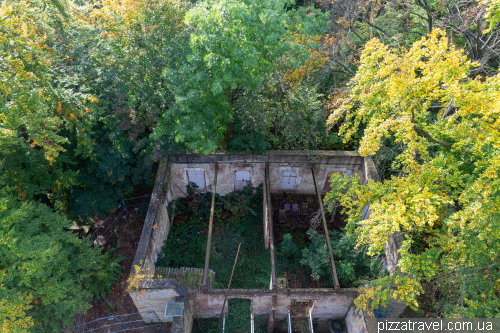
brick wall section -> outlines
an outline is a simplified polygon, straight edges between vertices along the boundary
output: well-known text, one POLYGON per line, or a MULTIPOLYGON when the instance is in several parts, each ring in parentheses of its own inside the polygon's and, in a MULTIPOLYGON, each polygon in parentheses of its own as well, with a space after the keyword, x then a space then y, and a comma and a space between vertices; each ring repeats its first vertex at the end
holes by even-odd
MULTIPOLYGON (((326 320, 334 318, 344 318, 346 315, 354 299, 358 294, 357 289, 347 288, 343 288, 339 290, 329 289, 290 289, 286 291, 273 293, 273 290, 257 289, 248 290, 244 289, 231 289, 227 298, 243 298, 253 300, 253 310, 255 315, 267 314, 271 313, 272 296, 277 295, 276 314, 276 320, 281 320, 286 318, 290 305, 293 300, 315 300, 315 305, 312 314, 313 318, 319 320, 326 320)), ((226 290, 218 289, 213 289, 205 292, 200 290, 199 291, 189 290, 188 295, 188 299, 193 311, 193 316, 197 318, 202 318, 217 317, 221 312, 226 290)), ((226 302, 225 313, 227 310, 227 304, 226 302)))

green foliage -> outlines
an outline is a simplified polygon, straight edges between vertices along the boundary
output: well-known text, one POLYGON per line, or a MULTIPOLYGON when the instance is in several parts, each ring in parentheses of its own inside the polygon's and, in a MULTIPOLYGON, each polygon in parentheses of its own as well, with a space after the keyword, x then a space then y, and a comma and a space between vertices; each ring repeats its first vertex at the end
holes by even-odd
MULTIPOLYGON (((211 244, 210 266, 215 272, 214 288, 227 288, 239 243, 242 243, 231 286, 233 288, 265 288, 269 286, 270 270, 270 254, 264 247, 263 235, 255 230, 255 225, 262 226, 262 184, 257 187, 248 186, 239 191, 234 191, 224 196, 216 195, 214 218, 214 227, 211 244)), ((192 267, 203 268, 207 239, 207 228, 209 220, 211 192, 199 196, 200 204, 198 209, 193 211, 179 200, 173 201, 169 206, 169 212, 174 212, 174 223, 157 262, 157 266, 168 267, 192 267)))
POLYGON ((324 236, 311 229, 307 231, 311 243, 308 248, 302 250, 302 258, 300 261, 301 264, 307 266, 311 271, 311 275, 314 280, 319 280, 321 276, 326 276, 328 272, 329 268, 329 258, 328 251, 324 236))
MULTIPOLYGON (((329 232, 333 255, 338 278, 340 283, 344 287, 355 287, 369 282, 375 278, 379 277, 383 268, 379 258, 374 259, 367 257, 366 253, 355 249, 356 241, 356 237, 350 237, 344 232, 333 230, 329 232)), ((306 233, 310 238, 311 243, 308 248, 302 250, 302 258, 300 262, 311 270, 311 275, 315 281, 322 277, 326 277, 331 283, 330 262, 328 251, 324 236, 311 229, 306 233)))
MULTIPOLYGON (((234 119, 234 102, 241 89, 255 89, 262 83, 264 78, 273 72, 283 55, 292 50, 289 40, 291 33, 298 32, 309 34, 316 34, 324 30, 325 15, 318 11, 311 9, 285 11, 286 0, 275 1, 263 0, 258 2, 238 0, 208 0, 197 3, 186 15, 185 23, 193 29, 190 38, 190 48, 179 65, 170 67, 165 70, 165 77, 168 82, 168 88, 174 93, 176 101, 160 121, 155 131, 155 137, 185 146, 188 151, 207 153, 216 150, 234 119)), ((297 61, 305 56, 300 48, 296 48, 297 61)), ((241 142, 235 142, 234 147, 241 146, 241 142)))
POLYGON ((121 268, 118 263, 122 258, 112 259, 109 253, 102 255, 100 249, 89 247, 88 238, 79 239, 69 232, 65 232, 61 229, 70 226, 70 222, 43 204, 28 201, 18 202, 12 196, 0 200, 0 238, 4 240, 0 247, 0 298, 7 301, 0 302, 0 313, 4 314, 0 323, 3 327, 11 328, 11 322, 18 326, 23 326, 31 332, 60 332, 62 326, 72 326, 73 316, 79 311, 85 311, 91 307, 89 303, 95 296, 101 297, 109 290, 121 268), (21 304, 19 310, 14 311, 8 299, 21 304))
MULTIPOLYGON (((245 299, 228 299, 228 312, 226 315, 226 319, 225 332, 250 332, 250 301, 245 299)), ((193 333, 217 333, 217 326, 219 322, 219 317, 215 318, 195 319, 193 322, 193 333)), ((266 333, 269 319, 269 315, 261 315, 255 316, 254 314, 254 328, 256 333, 266 333)), ((222 323, 221 323, 219 332, 222 332, 222 323)))
POLYGON ((321 149, 334 146, 335 140, 334 135, 328 134, 325 122, 327 115, 322 108, 321 95, 317 93, 317 87, 305 82, 292 89, 289 85, 282 82, 277 78, 272 78, 257 88, 243 92, 235 103, 237 112, 235 116, 237 128, 233 140, 228 144, 233 150, 244 149, 250 152, 261 153, 268 148, 281 150, 298 149, 321 149))
POLYGON ((2 69, 0 76, 0 141, 1 145, 0 172, 4 177, 2 187, 5 192, 23 198, 31 198, 38 194, 44 194, 48 191, 58 194, 75 183, 76 171, 65 167, 65 162, 69 160, 69 156, 58 158, 66 150, 62 147, 69 142, 69 138, 63 134, 67 131, 74 131, 78 134, 72 139, 75 146, 74 154, 78 156, 90 156, 92 144, 85 134, 93 122, 88 113, 94 108, 93 96, 73 85, 77 78, 70 79, 71 72, 69 64, 72 59, 67 56, 68 47, 63 22, 67 22, 60 13, 60 2, 24 1, 3 1, 0 7, 0 15, 5 18, 0 24, 1 29, 0 65, 2 69))
POLYGON ((446 296, 436 302, 435 307, 442 307, 443 311, 443 316, 449 318, 500 318, 500 299, 499 295, 500 287, 499 281, 500 277, 499 269, 495 266, 485 270, 472 269, 464 270, 461 274, 469 276, 464 279, 459 276, 454 277, 440 282, 440 293, 446 296), (459 304, 459 300, 463 297, 463 304, 459 304))
POLYGON ((78 164, 81 169, 77 179, 80 185, 72 188, 69 198, 69 216, 75 219, 79 218, 85 222, 93 214, 102 216, 116 209, 120 200, 133 195, 134 188, 146 179, 152 179, 152 160, 144 161, 143 156, 133 153, 133 143, 124 141, 119 148, 112 143, 104 130, 95 129, 93 135, 95 136, 94 157, 90 159, 79 160, 78 164))
POLYGON ((251 301, 246 299, 228 299, 228 315, 226 319, 226 323, 225 328, 228 332, 241 333, 248 332, 251 326, 250 309, 251 301))
POLYGON ((284 272, 279 271, 283 269, 285 270, 293 272, 297 269, 297 257, 300 255, 299 250, 295 244, 292 240, 291 234, 283 234, 283 240, 278 246, 276 251, 278 262, 279 262, 277 275, 281 276, 284 272))

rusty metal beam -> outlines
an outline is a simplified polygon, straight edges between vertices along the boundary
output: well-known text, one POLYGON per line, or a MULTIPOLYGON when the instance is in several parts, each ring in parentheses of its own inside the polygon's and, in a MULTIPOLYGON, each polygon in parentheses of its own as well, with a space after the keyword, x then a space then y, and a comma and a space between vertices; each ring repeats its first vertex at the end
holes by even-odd
POLYGON ((215 199, 217 180, 218 166, 218 162, 215 162, 215 167, 213 187, 211 206, 208 236, 206 253, 205 264, 203 276, 203 289, 208 289, 207 278, 209 266, 209 262, 211 243, 212 232, 214 211, 215 199))
POLYGON ((275 258, 274 239, 273 224, 273 220, 271 200, 270 174, 269 169, 269 164, 270 163, 266 162, 265 173, 265 184, 267 187, 266 191, 267 197, 268 213, 269 241, 270 245, 271 265, 271 276, 272 280, 271 285, 273 290, 276 290, 276 279, 275 258))
POLYGON ((267 185, 266 181, 264 181, 263 186, 263 211, 264 237, 264 241, 265 249, 269 249, 269 233, 268 214, 268 208, 267 195, 268 197, 267 190, 267 185))
POLYGON ((313 179, 315 186, 316 191, 318 198, 322 217, 325 236, 325 238, 328 248, 330 259, 330 266, 335 290, 340 288, 336 271, 335 264, 333 257, 331 244, 328 231, 327 224, 323 208, 323 204, 321 196, 321 192, 319 188, 314 168, 314 164, 311 167, 313 179))

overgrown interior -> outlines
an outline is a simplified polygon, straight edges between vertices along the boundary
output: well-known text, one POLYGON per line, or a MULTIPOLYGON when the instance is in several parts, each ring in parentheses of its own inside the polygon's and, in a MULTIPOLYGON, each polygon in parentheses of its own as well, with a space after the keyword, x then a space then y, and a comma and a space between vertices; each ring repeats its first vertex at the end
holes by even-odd
MULTIPOLYGON (((297 329, 307 321, 318 332, 327 331, 327 321, 345 317, 357 293, 354 288, 368 277, 373 265, 366 263, 362 254, 356 252, 343 231, 345 219, 339 206, 334 212, 328 212, 326 204, 323 211, 330 237, 340 288, 334 289, 332 274, 329 269, 330 257, 326 248, 324 227, 317 190, 323 199, 330 186, 328 180, 333 173, 340 172, 347 176, 358 174, 362 183, 368 178, 364 159, 355 152, 350 155, 313 157, 288 155, 272 156, 238 155, 202 156, 170 155, 163 185, 168 227, 162 242, 154 245, 156 261, 153 265, 156 278, 172 278, 189 289, 187 296, 194 319, 192 324, 193 332, 203 332, 220 314, 230 279, 231 284, 225 308, 226 316, 236 313, 243 313, 236 299, 245 299, 253 304, 246 318, 253 314, 255 332, 259 332, 257 326, 268 326, 261 323, 272 321, 275 331, 286 330, 290 323, 297 329), (309 317, 297 316, 300 311, 291 311, 297 302, 308 303, 309 317), (214 201, 211 238, 209 232, 212 197, 214 201), (231 274, 240 242, 240 249, 232 280, 231 274), (208 266, 205 257, 210 237, 210 253, 208 266), (356 273, 357 265, 363 269, 356 273), (217 192, 213 196, 214 185, 217 192)), ((155 230, 151 236, 155 240, 155 230)))

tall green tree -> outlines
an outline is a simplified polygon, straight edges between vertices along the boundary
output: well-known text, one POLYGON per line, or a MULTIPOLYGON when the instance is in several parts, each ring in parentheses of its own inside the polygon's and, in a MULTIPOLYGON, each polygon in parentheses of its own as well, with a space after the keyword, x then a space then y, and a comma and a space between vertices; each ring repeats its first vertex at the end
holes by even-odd
POLYGON ((398 51, 390 50, 377 39, 370 40, 362 53, 360 67, 350 86, 351 92, 342 105, 331 116, 330 123, 342 120, 342 130, 348 140, 361 125, 366 126, 359 151, 364 156, 373 155, 380 149, 383 138, 391 138, 396 142, 401 142, 404 148, 394 161, 394 167, 402 170, 400 177, 393 177, 380 183, 371 181, 365 186, 359 184, 359 177, 334 179, 335 187, 325 200, 331 204, 338 199, 349 214, 349 231, 358 235, 358 246, 367 245, 369 254, 381 253, 389 236, 400 231, 404 237, 401 249, 398 269, 392 276, 378 280, 355 303, 361 306, 385 304, 390 297, 398 297, 414 308, 418 306, 416 296, 423 292, 421 283, 445 276, 454 276, 459 282, 458 306, 461 310, 449 312, 455 317, 466 312, 468 316, 481 316, 482 310, 491 309, 490 314, 499 315, 497 291, 486 294, 471 293, 467 296, 462 286, 475 274, 485 275, 485 279, 495 278, 498 274, 481 274, 496 268, 500 251, 500 74, 490 78, 469 78, 470 69, 480 64, 468 61, 463 51, 454 47, 445 36, 445 31, 435 29, 430 35, 413 44, 411 48, 398 51), (369 203, 372 212, 367 220, 361 220, 363 207, 369 203))
POLYGON ((192 152, 208 153, 217 149, 223 140, 227 143, 232 137, 234 114, 234 103, 242 89, 250 89, 258 87, 266 76, 273 72, 282 56, 293 51, 298 61, 307 56, 300 48, 292 48, 289 41, 294 31, 314 35, 325 30, 325 15, 310 8, 286 11, 285 6, 290 2, 285 0, 277 1, 262 0, 256 1, 234 0, 208 0, 199 2, 186 14, 185 23, 191 28, 189 48, 179 65, 165 69, 165 77, 168 83, 168 88, 175 94, 175 102, 161 118, 155 130, 155 137, 192 152))

